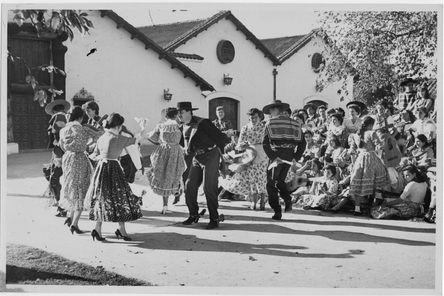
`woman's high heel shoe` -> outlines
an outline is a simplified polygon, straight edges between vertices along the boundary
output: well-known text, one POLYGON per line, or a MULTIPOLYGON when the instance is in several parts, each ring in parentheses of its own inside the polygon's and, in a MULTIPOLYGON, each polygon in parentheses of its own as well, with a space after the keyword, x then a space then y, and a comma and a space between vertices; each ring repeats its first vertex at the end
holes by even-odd
POLYGON ((94 229, 91 233, 91 235, 93 239, 94 242, 95 240, 96 238, 99 241, 105 241, 106 239, 100 236, 96 230, 94 229))
POLYGON ((124 241, 132 241, 132 239, 128 236, 123 236, 118 228, 115 232, 117 238, 120 240, 120 238, 123 238, 124 241))
POLYGON ((70 217, 69 217, 65 220, 64 225, 68 225, 66 226, 71 227, 72 221, 70 217))
POLYGON ((81 234, 85 232, 83 231, 81 231, 77 226, 73 225, 71 225, 70 230, 72 234, 75 232, 77 233, 75 234, 81 234))

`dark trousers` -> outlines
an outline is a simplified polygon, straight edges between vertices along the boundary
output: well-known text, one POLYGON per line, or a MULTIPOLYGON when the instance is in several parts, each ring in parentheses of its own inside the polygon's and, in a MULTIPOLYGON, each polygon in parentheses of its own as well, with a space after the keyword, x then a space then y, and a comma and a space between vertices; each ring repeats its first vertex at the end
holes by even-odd
POLYGON ((49 178, 50 185, 53 191, 55 201, 60 201, 60 197, 61 191, 62 186, 60 182, 60 179, 63 173, 63 171, 61 167, 57 167, 53 165, 50 177, 49 178))
POLYGON ((199 186, 204 182, 203 187, 211 220, 219 220, 218 207, 218 188, 219 166, 219 160, 220 158, 218 149, 214 149, 203 154, 194 156, 192 162, 187 180, 185 184, 185 193, 186 203, 189 210, 189 214, 192 216, 198 215, 199 209, 197 198, 199 186))
MULTIPOLYGON (((267 170, 267 183, 266 187, 269 198, 269 204, 272 209, 277 213, 283 212, 279 203, 279 195, 286 202, 291 200, 291 193, 287 190, 285 181, 288 171, 292 167, 288 164, 283 163, 275 167, 270 170, 267 170)), ((294 149, 279 149, 277 152, 278 156, 283 160, 291 161, 293 157, 294 153, 294 149)))

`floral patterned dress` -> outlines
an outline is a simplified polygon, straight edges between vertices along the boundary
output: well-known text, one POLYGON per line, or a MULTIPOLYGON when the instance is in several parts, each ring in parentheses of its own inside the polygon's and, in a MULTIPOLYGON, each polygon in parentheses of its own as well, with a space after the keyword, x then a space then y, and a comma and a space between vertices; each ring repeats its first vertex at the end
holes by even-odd
MULTIPOLYGON (((235 194, 248 196, 257 193, 262 194, 266 193, 267 172, 268 158, 265 156, 257 156, 253 162, 246 169, 239 173, 234 174, 230 179, 226 181, 223 187, 228 191, 235 194)), ((254 148, 258 153, 258 155, 263 155, 262 141, 264 137, 265 130, 265 126, 260 122, 255 125, 249 123, 242 127, 238 142, 239 144, 246 143, 249 145, 254 146, 254 148)))
POLYGON ((93 169, 86 152, 87 146, 89 140, 96 141, 103 132, 97 132, 87 127, 83 127, 79 122, 69 122, 60 132, 60 145, 65 152, 62 158, 62 167, 64 174, 63 199, 62 203, 65 208, 71 211, 79 211, 83 210, 84 201, 90 182, 93 169))
MULTIPOLYGON (((383 188, 392 184, 391 182, 388 171, 381 159, 377 155, 375 151, 376 145, 381 143, 379 139, 374 131, 366 131, 364 135, 364 146, 358 149, 359 153, 354 163, 352 172, 351 172, 350 195, 357 196, 362 196, 373 195, 375 188, 383 188)), ((353 134, 353 144, 359 147, 360 139, 359 134, 353 134)))
POLYGON ((159 145, 150 157, 152 165, 150 169, 147 172, 148 181, 154 193, 163 196, 167 196, 176 193, 179 189, 182 176, 186 169, 184 150, 179 144, 182 134, 176 121, 172 120, 167 120, 166 122, 158 124, 153 131, 148 134, 149 140, 156 143, 159 143, 159 145))
POLYGON ((302 207, 315 208, 319 208, 323 210, 328 210, 339 202, 342 197, 338 197, 338 182, 335 176, 333 176, 328 179, 324 179, 324 177, 321 177, 322 181, 317 180, 313 182, 312 187, 310 190, 310 194, 305 194, 301 196, 302 202, 302 207))
POLYGON ((99 159, 97 163, 87 195, 85 203, 90 205, 89 219, 104 222, 123 222, 136 220, 142 217, 140 206, 141 197, 134 195, 128 183, 125 179, 123 170, 118 159, 123 149, 135 143, 136 139, 114 134, 110 131, 106 131, 98 140, 94 153, 99 159))

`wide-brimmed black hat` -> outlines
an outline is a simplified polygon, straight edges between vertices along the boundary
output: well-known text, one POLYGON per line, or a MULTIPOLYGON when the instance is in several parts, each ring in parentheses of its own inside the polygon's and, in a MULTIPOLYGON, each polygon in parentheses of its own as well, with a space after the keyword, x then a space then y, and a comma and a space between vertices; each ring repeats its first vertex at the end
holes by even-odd
POLYGON ((183 110, 189 111, 192 110, 198 110, 198 108, 194 108, 192 107, 192 103, 190 102, 178 102, 176 107, 178 111, 183 110))
POLYGON ((400 83, 400 86, 404 86, 408 84, 409 83, 417 83, 418 81, 411 78, 408 78, 406 79, 400 83))
POLYGON ((348 108, 353 105, 355 105, 359 107, 360 111, 359 113, 362 113, 367 107, 365 103, 358 101, 350 101, 350 102, 346 104, 347 109, 348 108))
POLYGON ((53 111, 52 110, 55 106, 59 105, 63 105, 64 109, 64 112, 67 112, 70 108, 71 106, 69 102, 65 100, 61 99, 56 99, 58 100, 55 100, 50 103, 45 107, 45 111, 47 114, 52 116, 53 115, 53 111))
POLYGON ((280 106, 282 106, 284 111, 290 107, 290 105, 279 100, 274 100, 274 101, 265 106, 264 106, 262 110, 264 114, 270 114, 270 108, 280 106))

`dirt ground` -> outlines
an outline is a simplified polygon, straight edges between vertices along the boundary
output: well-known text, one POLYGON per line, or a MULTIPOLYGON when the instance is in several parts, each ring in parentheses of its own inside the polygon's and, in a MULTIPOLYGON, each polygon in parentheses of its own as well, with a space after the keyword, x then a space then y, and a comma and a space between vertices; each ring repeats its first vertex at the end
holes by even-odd
MULTIPOLYGON (((338 294, 406 294, 441 295, 442 262, 442 231, 440 218, 437 225, 432 224, 394 220, 386 221, 354 216, 344 213, 338 214, 316 211, 294 210, 290 213, 284 213, 281 221, 271 220, 272 212, 267 204, 266 211, 249 211, 247 202, 222 200, 218 206, 227 219, 215 230, 205 230, 209 216, 203 217, 198 224, 183 226, 179 223, 189 216, 183 197, 177 205, 170 205, 167 215, 160 215, 161 199, 144 186, 145 177, 139 174, 137 184, 132 185, 134 193, 138 194, 144 189, 148 190, 142 208, 144 217, 128 224, 126 229, 134 241, 128 242, 117 240, 114 234, 118 224, 104 223, 103 234, 108 241, 102 243, 92 240, 90 233, 96 222, 88 220, 86 211, 82 215, 79 225, 87 233, 73 236, 67 227, 63 225, 64 219, 55 217, 55 208, 46 206, 46 201, 40 197, 48 184, 41 173, 42 163, 49 161, 49 152, 15 154, 8 156, 6 188, 7 196, 2 199, 2 237, 6 242, 32 246, 61 255, 69 259, 95 266, 102 266, 107 270, 153 283, 159 286, 139 288, 103 287, 98 288, 78 287, 8 286, 9 290, 29 292, 93 292, 172 294, 338 294)), ((200 207, 205 208, 205 196, 199 196, 200 207)))

